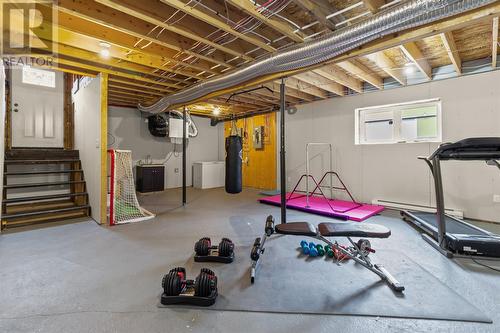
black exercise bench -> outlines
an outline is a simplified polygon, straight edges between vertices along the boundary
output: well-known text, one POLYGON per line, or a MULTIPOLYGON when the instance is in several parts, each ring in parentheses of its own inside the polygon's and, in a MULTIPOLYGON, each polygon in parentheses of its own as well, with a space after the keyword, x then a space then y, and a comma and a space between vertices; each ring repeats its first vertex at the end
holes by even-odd
POLYGON ((390 237, 391 233, 390 229, 380 225, 361 223, 320 223, 317 228, 313 224, 306 222, 293 222, 274 226, 274 218, 269 215, 266 221, 265 232, 262 238, 257 238, 254 243, 251 254, 252 263, 251 272, 251 283, 255 281, 256 272, 259 265, 259 261, 264 251, 264 246, 266 239, 274 233, 288 235, 311 237, 323 241, 335 249, 376 274, 390 285, 395 291, 400 292, 404 291, 404 286, 397 281, 385 268, 380 265, 372 263, 368 256, 351 238, 386 238, 390 237), (352 245, 351 247, 344 247, 335 242, 330 241, 327 237, 346 237, 352 245))

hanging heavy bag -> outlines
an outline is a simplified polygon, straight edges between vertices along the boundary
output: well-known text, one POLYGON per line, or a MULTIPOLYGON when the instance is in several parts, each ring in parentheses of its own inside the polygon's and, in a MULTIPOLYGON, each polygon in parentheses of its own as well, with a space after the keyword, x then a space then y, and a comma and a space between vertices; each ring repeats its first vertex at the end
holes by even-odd
POLYGON ((227 193, 236 194, 242 192, 242 141, 240 136, 236 135, 231 135, 226 138, 226 169, 225 188, 227 193))

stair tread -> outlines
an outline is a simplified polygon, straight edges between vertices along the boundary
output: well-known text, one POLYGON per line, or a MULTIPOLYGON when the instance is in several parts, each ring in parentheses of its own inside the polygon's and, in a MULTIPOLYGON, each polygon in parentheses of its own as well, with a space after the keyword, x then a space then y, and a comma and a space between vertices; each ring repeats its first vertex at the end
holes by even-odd
POLYGON ((88 205, 81 205, 75 206, 56 209, 39 210, 39 211, 21 213, 7 214, 2 215, 2 219, 6 220, 7 219, 11 219, 41 215, 58 213, 84 209, 90 208, 90 205, 86 204, 88 205))
POLYGON ((83 180, 79 180, 77 181, 66 181, 56 182, 36 183, 16 184, 4 185, 4 189, 21 188, 33 187, 50 186, 63 185, 78 184, 85 183, 85 181, 83 180))
POLYGON ((25 197, 13 198, 5 199, 1 202, 6 203, 10 203, 25 202, 43 200, 62 198, 68 197, 83 196, 88 195, 88 193, 86 192, 80 192, 76 193, 70 193, 54 194, 39 196, 25 197))
POLYGON ((59 163, 63 163, 78 162, 81 160, 77 159, 71 159, 64 158, 60 159, 5 159, 5 164, 24 164, 45 163, 52 164, 59 163))
POLYGON ((81 169, 77 169, 73 170, 49 170, 37 171, 17 172, 6 172, 3 174, 7 176, 14 175, 27 175, 46 174, 51 174, 68 173, 72 173, 83 172, 83 170, 81 169))

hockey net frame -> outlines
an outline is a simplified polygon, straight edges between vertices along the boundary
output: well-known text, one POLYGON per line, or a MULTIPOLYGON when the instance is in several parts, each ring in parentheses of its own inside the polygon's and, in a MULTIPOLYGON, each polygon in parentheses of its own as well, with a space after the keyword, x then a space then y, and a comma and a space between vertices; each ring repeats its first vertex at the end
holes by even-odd
POLYGON ((108 213, 110 226, 143 221, 153 219, 156 215, 141 207, 137 199, 132 168, 131 150, 108 149, 110 171, 109 190, 109 209, 108 213), (122 192, 126 186, 130 193, 127 194, 130 202, 116 201, 120 198, 117 194, 122 192), (117 161, 117 154, 128 154, 130 162, 125 164, 121 159, 117 161), (119 177, 117 174, 117 167, 121 167, 126 174, 125 176, 119 177), (130 218, 126 218, 125 210, 128 210, 130 214, 130 218))

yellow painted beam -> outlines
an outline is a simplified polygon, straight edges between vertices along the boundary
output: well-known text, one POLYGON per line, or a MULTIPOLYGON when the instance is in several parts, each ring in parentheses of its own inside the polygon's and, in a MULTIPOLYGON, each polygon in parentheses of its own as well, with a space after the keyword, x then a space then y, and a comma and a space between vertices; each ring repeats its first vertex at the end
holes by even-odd
POLYGON ((218 19, 213 17, 198 9, 188 4, 178 0, 159 0, 163 3, 166 4, 191 16, 202 21, 243 40, 263 49, 269 52, 274 52, 277 50, 275 48, 267 44, 261 40, 239 32, 227 24, 218 19))
POLYGON ((449 32, 441 33, 440 36, 447 53, 457 73, 457 75, 461 75, 462 73, 462 61, 454 39, 453 34, 450 30, 449 32))
POLYGON ((101 114, 100 134, 101 166, 100 175, 101 180, 100 187, 100 225, 107 225, 107 196, 108 192, 107 188, 108 184, 107 161, 107 147, 108 125, 107 119, 108 119, 108 73, 100 73, 100 92, 101 104, 100 102, 101 114))
POLYGON ((293 29, 287 24, 283 22, 277 20, 273 18, 268 18, 261 14, 253 4, 253 3, 247 0, 226 0, 231 4, 249 14, 266 25, 270 27, 291 39, 295 42, 300 43, 304 41, 303 38, 296 34, 293 29))
POLYGON ((185 30, 176 26, 165 23, 161 20, 139 11, 132 7, 109 0, 94 0, 99 3, 136 18, 165 29, 165 30, 173 32, 190 39, 204 44, 223 52, 236 56, 249 61, 253 60, 253 58, 227 47, 223 46, 185 30))

